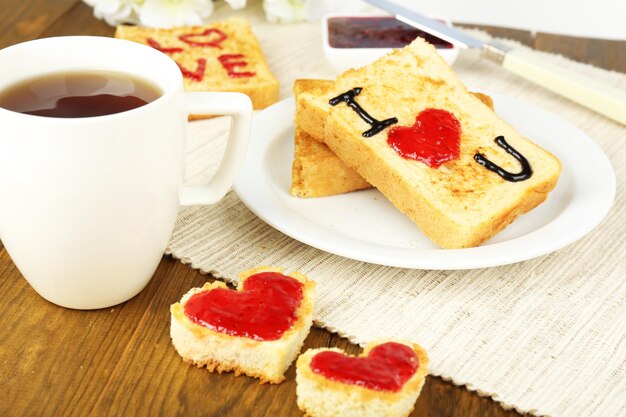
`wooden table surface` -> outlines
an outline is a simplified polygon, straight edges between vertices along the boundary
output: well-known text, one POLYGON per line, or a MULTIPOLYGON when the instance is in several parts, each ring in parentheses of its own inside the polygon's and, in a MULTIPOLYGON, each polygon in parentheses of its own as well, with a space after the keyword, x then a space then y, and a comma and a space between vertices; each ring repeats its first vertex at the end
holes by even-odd
MULTIPOLYGON (((0 242, 0 388, 3 398, 0 402, 0 416, 240 416, 302 416, 296 405, 293 365, 288 372, 286 381, 279 385, 260 385, 255 379, 214 374, 183 363, 171 345, 169 335, 169 306, 191 287, 201 285, 210 278, 167 256, 163 258, 153 279, 137 297, 113 308, 94 311, 74 311, 52 305, 38 296, 22 277, 0 242)), ((92 10, 79 0, 4 0, 0 12, 0 48, 36 38, 63 35, 112 35, 114 29, 92 17, 92 10)), ((561 53, 581 61, 626 73, 626 42, 583 39, 491 28, 485 28, 497 34, 515 38, 538 49, 561 53)), ((517 412, 505 410, 495 402, 435 377, 429 377, 412 416, 503 416, 519 416, 517 412)), ((359 352, 359 348, 325 330, 313 328, 303 348, 337 346, 353 353, 359 352)))

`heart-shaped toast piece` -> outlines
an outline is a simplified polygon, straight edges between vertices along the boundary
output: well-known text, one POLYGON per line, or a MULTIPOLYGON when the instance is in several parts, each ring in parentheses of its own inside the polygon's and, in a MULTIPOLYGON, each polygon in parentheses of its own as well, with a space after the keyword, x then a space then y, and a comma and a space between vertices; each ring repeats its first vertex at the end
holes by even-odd
POLYGON ((451 113, 443 109, 429 108, 419 113, 413 126, 396 126, 388 132, 387 143, 404 158, 420 161, 433 168, 438 168, 442 163, 459 158, 460 152, 460 146, 461 126, 457 118, 451 113))
POLYGON ((339 349, 310 349, 298 358, 296 379, 298 407, 311 417, 324 417, 338 415, 372 416, 376 415, 395 416, 407 416, 411 411, 423 385, 427 370, 428 358, 425 351, 418 345, 409 341, 379 340, 370 343, 359 357, 349 356, 339 349))
POLYGON ((171 307, 171 334, 173 345, 184 360, 213 371, 232 371, 259 378, 264 382, 278 383, 284 379, 284 373, 298 353, 312 323, 315 289, 315 283, 304 275, 296 272, 286 275, 281 267, 259 267, 239 274, 238 290, 229 289, 223 282, 206 283, 202 288, 193 288, 171 307))

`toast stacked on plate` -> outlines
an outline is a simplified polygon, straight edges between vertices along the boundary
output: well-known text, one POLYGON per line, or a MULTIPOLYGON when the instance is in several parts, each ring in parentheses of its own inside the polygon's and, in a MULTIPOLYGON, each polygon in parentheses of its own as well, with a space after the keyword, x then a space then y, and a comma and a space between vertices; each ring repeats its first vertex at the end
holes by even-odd
POLYGON ((434 242, 443 248, 462 248, 476 246, 492 237, 519 216, 543 202, 558 180, 561 168, 558 159, 520 134, 466 88, 432 46, 418 38, 404 49, 394 51, 368 66, 341 74, 332 84, 325 84, 300 93, 297 100, 297 125, 311 136, 320 138, 343 163, 380 191, 400 210, 404 213, 434 242))
MULTIPOLYGON (((323 142, 324 134, 323 130, 325 115, 307 114, 307 111, 314 112, 319 109, 313 108, 309 110, 300 106, 298 98, 303 91, 320 91, 332 85, 332 80, 299 79, 295 81, 293 89, 296 106, 295 119, 294 150, 294 157, 292 165, 292 180, 290 192, 294 196, 304 198, 330 196, 369 188, 373 187, 355 171, 342 162, 323 142)), ((493 109, 493 102, 490 96, 481 93, 473 92, 486 105, 493 109)))

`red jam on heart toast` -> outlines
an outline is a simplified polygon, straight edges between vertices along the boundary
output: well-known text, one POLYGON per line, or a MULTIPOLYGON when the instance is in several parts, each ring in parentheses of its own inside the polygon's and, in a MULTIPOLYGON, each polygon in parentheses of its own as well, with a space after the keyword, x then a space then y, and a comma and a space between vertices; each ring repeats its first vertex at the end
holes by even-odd
POLYGON ((400 390, 406 381, 414 375, 419 366, 419 360, 413 349, 403 344, 392 342, 387 342, 372 349, 366 357, 354 357, 346 356, 339 352, 329 351, 320 352, 313 357, 310 365, 313 372, 324 376, 329 379, 348 384, 352 384, 379 391, 389 391, 396 392, 400 390))
POLYGON ((437 168, 445 162, 459 158, 460 152, 460 146, 461 126, 457 118, 451 113, 445 110, 433 108, 429 108, 419 113, 413 126, 396 126, 389 131, 387 141, 390 146, 397 151, 399 155, 407 159, 413 159, 424 163, 433 168, 437 168))
POLYGON ((262 272, 251 276, 245 280, 242 292, 223 288, 216 288, 193 295, 185 305, 185 313, 188 318, 197 323, 216 331, 236 336, 246 337, 257 340, 275 340, 280 338, 293 324, 297 320, 296 312, 302 300, 302 283, 293 278, 274 272, 262 272))

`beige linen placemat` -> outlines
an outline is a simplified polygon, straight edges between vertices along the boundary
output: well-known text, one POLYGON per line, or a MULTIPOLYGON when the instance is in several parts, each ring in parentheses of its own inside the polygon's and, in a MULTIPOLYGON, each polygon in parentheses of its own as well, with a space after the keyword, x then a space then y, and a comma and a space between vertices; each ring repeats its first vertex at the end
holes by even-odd
MULTIPOLYGON (((614 207, 599 227, 576 243, 547 256, 509 266, 469 271, 430 271, 389 268, 346 259, 306 246, 271 228, 249 211, 233 191, 217 206, 182 208, 167 252, 200 270, 231 280, 239 271, 258 265, 283 265, 288 271, 301 270, 319 283, 315 323, 359 343, 385 336, 414 339, 429 351, 432 372, 524 412, 557 417, 602 416, 626 416, 626 257, 624 182, 626 175, 626 128, 510 74, 470 52, 463 52, 454 67, 463 80, 474 88, 498 92, 534 103, 572 122, 596 140, 611 159, 619 183, 614 207)), ((294 78, 327 77, 333 75, 321 54, 318 27, 312 24, 274 26, 259 22, 254 25, 273 70, 281 82, 283 97, 288 96, 294 78)), ((214 165, 220 155, 227 127, 223 118, 193 123, 189 148, 188 180, 195 182, 207 178, 206 163, 214 165)), ((626 76, 550 56, 561 64, 626 89, 626 76)))

